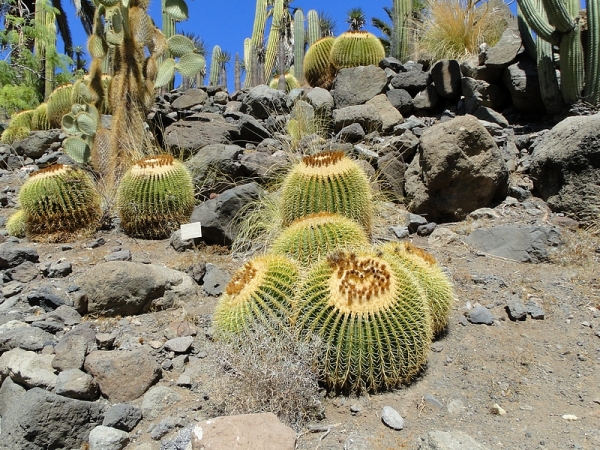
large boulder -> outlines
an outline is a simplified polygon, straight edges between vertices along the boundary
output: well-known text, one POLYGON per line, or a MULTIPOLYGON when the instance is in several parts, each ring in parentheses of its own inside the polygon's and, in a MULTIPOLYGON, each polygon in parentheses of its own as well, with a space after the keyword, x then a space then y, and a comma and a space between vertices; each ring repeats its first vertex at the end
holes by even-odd
POLYGON ((554 128, 545 134, 535 143, 531 159, 530 172, 535 188, 540 196, 547 202, 551 209, 569 214, 583 221, 590 221, 598 218, 600 214, 600 113, 590 116, 569 117, 557 124, 554 128))
POLYGON ((84 366, 85 370, 95 378, 103 395, 113 402, 125 402, 137 399, 142 395, 161 378, 162 374, 161 370, 154 358, 146 347, 140 347, 132 350, 114 351, 106 351, 100 350, 92 352, 87 356, 84 366))
POLYGON ((53 130, 40 131, 36 131, 29 134, 29 136, 22 140, 14 143, 13 147, 17 155, 36 159, 40 158, 47 151, 52 147, 58 148, 58 146, 61 141, 60 135, 62 130, 52 129, 53 130))
POLYGON ((188 300, 196 297, 198 286, 190 276, 182 272, 157 265, 120 261, 113 261, 93 266, 76 280, 82 291, 86 293, 88 302, 87 312, 104 316, 131 315, 145 313, 151 310, 159 310, 173 306, 175 300, 188 300))
POLYGON ((380 113, 373 105, 369 104, 362 105, 348 106, 343 108, 335 109, 333 112, 334 127, 336 132, 338 132, 345 127, 355 123, 359 124, 366 132, 370 132, 382 129, 383 121, 380 113))
POLYGON ((384 70, 372 65, 341 69, 338 73, 335 82, 333 96, 337 108, 342 108, 350 106, 363 104, 384 91, 387 81, 387 77, 384 70))
POLYGON ((240 108, 240 112, 251 115, 259 119, 265 119, 272 115, 284 113, 288 112, 285 93, 276 89, 273 89, 266 85, 259 85, 252 88, 244 98, 240 108))
POLYGON ((237 230, 232 226, 232 222, 241 208, 249 203, 258 199, 264 190, 256 183, 247 183, 228 190, 214 198, 206 201, 196 207, 193 212, 191 217, 190 222, 201 222, 202 236, 205 242, 211 245, 231 245, 237 234, 237 230))
POLYGON ((521 37, 516 20, 513 19, 509 25, 505 30, 496 45, 488 49, 485 62, 485 65, 491 68, 495 68, 500 69, 508 67, 512 63, 513 63, 518 54, 523 51, 521 37))
POLYGON ((5 269, 14 268, 27 261, 34 262, 39 262, 39 256, 36 249, 28 247, 21 247, 11 242, 8 242, 0 244, 0 270, 5 269))
POLYGON ((520 111, 539 112, 545 110, 541 95, 537 66, 535 62, 525 56, 521 56, 516 63, 510 65, 504 72, 503 77, 503 81, 510 93, 514 107, 520 111))
POLYGON ((204 90, 200 89, 191 88, 184 91, 183 94, 176 99, 171 103, 172 107, 175 109, 183 110, 191 108, 198 105, 203 105, 207 102, 209 98, 208 94, 204 90))
POLYGON ((214 144, 228 144, 232 142, 231 133, 237 133, 238 129, 237 125, 228 122, 220 114, 210 113, 199 113, 186 117, 186 120, 180 120, 170 125, 165 129, 163 138, 165 147, 170 148, 174 154, 193 155, 200 149, 207 145, 214 144))
POLYGON ((368 101, 366 104, 374 107, 380 114, 382 122, 382 129, 385 133, 391 131, 397 124, 402 123, 404 119, 401 113, 394 107, 385 94, 379 94, 368 101))
POLYGON ((45 345, 54 343, 55 339, 53 335, 37 327, 33 327, 26 323, 15 320, 12 320, 0 326, 0 353, 13 349, 20 348, 24 350, 35 351, 41 351, 45 345))
POLYGON ((496 84, 491 84, 484 80, 476 79, 464 76, 461 80, 462 92, 464 96, 465 109, 467 113, 472 113, 481 106, 488 107, 495 110, 499 110, 503 108, 506 103, 506 93, 501 87, 496 84))
POLYGON ((409 207, 412 212, 426 216, 428 220, 438 222, 463 220, 471 211, 488 205, 493 198, 504 196, 507 190, 508 172, 501 153, 494 140, 484 127, 474 116, 466 115, 434 126, 426 130, 422 135, 420 151, 409 166, 406 176, 407 181, 405 186, 407 197, 413 197, 409 207))
POLYGON ((25 393, 9 406, 2 419, 2 432, 0 436, 0 445, 9 450, 72 449, 78 449, 88 440, 89 432, 96 426, 101 424, 104 408, 103 404, 72 399, 54 394, 39 388, 33 388, 25 393))
POLYGON ((461 73, 460 66, 457 60, 439 60, 431 69, 431 74, 438 94, 442 97, 454 100, 460 99, 461 93, 461 73))
POLYGON ((201 195, 210 192, 223 192, 230 184, 230 180, 235 180, 242 176, 242 171, 239 160, 239 156, 243 153, 243 148, 237 145, 213 144, 205 146, 201 149, 191 158, 185 162, 186 167, 191 171, 196 192, 201 195))

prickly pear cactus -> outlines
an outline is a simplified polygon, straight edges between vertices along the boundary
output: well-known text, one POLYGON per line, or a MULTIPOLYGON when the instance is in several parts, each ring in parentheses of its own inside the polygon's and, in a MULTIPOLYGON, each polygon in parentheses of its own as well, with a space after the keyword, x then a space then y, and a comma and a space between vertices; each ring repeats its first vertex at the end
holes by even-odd
POLYGON ((86 235, 98 229, 100 218, 102 213, 101 208, 100 197, 92 181, 85 171, 69 166, 58 164, 32 173, 19 192, 19 198, 22 209, 26 216, 26 228, 28 238, 32 240, 55 242, 70 241, 80 235, 86 235))
POLYGON ((381 246, 380 249, 386 256, 394 259, 400 264, 413 273, 420 283, 426 294, 432 318, 432 328, 434 335, 438 335, 446 328, 451 307, 454 301, 454 294, 452 284, 447 276, 438 265, 434 257, 424 250, 408 242, 391 243, 381 246))
POLYGON ((216 308, 213 318, 215 325, 219 330, 232 333, 239 333, 252 327, 252 324, 258 322, 277 333, 289 328, 292 314, 292 302, 294 291, 299 275, 298 268, 294 262, 281 255, 265 255, 251 260, 236 272, 227 286, 216 308))
POLYGON ((357 249, 369 246, 369 240, 364 230, 360 225, 352 220, 338 214, 324 212, 307 216, 296 221, 281 233, 272 246, 273 253, 287 255, 300 263, 304 267, 316 262, 335 250, 352 248, 357 249))
POLYGON ((297 219, 312 214, 322 212, 338 213, 356 221, 370 234, 373 211, 371 188, 367 177, 363 170, 353 161, 345 156, 343 152, 324 152, 318 154, 307 156, 291 170, 284 181, 281 199, 281 208, 284 226, 288 226, 297 219))
POLYGON ((145 238, 163 238, 168 236, 174 231, 179 228, 180 224, 188 221, 194 206, 194 195, 192 179, 187 169, 170 155, 159 155, 145 158, 134 164, 123 177, 118 188, 117 205, 121 219, 121 226, 128 235, 145 238))
POLYGON ((425 365, 432 337, 430 314, 426 297, 416 277, 408 270, 393 259, 372 251, 356 253, 341 251, 330 255, 327 260, 317 264, 306 276, 305 280, 298 289, 295 325, 301 336, 316 334, 322 338, 323 346, 320 362, 325 384, 332 390, 349 392, 377 391, 396 387, 413 379, 425 365))

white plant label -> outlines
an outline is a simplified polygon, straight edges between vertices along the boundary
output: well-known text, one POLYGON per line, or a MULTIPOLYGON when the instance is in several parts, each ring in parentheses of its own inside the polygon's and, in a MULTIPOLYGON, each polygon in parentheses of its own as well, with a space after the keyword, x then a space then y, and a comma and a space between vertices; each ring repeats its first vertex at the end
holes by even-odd
POLYGON ((202 237, 201 224, 200 222, 192 222, 194 223, 181 224, 181 240, 188 240, 196 238, 202 237))

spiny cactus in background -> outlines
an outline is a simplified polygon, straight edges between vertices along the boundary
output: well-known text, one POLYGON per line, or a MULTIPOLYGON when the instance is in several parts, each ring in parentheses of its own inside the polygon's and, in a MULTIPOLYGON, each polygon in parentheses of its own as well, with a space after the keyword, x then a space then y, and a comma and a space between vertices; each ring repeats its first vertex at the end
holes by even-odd
POLYGON ((367 20, 361 8, 354 8, 348 12, 348 22, 351 29, 343 33, 337 38, 333 44, 330 55, 331 62, 337 70, 344 68, 371 65, 378 65, 381 60, 385 57, 385 50, 380 40, 374 34, 361 30, 367 20))
POLYGON ((26 225, 25 214, 23 210, 18 210, 9 217, 6 222, 6 229, 9 235, 14 237, 21 238, 25 237, 26 233, 26 225))
POLYGON ((304 78, 311 87, 321 87, 326 89, 330 88, 335 78, 336 70, 331 61, 330 55, 335 39, 332 37, 325 37, 316 41, 307 51, 304 60, 304 78))
POLYGON ((433 256, 424 250, 413 245, 407 242, 386 244, 378 248, 388 257, 394 259, 401 265, 413 273, 424 290, 427 298, 432 319, 432 328, 434 336, 438 335, 446 328, 451 307, 454 301, 454 296, 452 284, 446 275, 439 266, 433 256))
POLYGON ((244 264, 233 276, 226 288, 216 307, 213 319, 216 328, 223 332, 238 333, 250 330, 255 323, 260 323, 277 334, 289 328, 293 312, 293 305, 292 301, 299 276, 299 271, 297 265, 286 257, 279 255, 265 255, 253 259, 244 264))
POLYGON ((27 128, 32 129, 32 118, 35 110, 25 110, 27 111, 22 111, 18 113, 13 116, 10 122, 10 127, 23 127, 27 128))
POLYGON ((147 157, 135 163, 123 177, 119 185, 117 197, 117 205, 121 219, 121 226, 128 235, 146 238, 157 238, 161 239, 167 237, 181 225, 189 220, 194 206, 194 195, 192 178, 185 166, 170 155, 160 155, 147 157))
POLYGON ((338 213, 356 221, 370 234, 373 211, 371 187, 365 172, 353 161, 347 157, 340 151, 334 152, 325 152, 304 157, 302 161, 292 168, 283 183, 281 199, 281 207, 284 226, 288 226, 301 217, 320 212, 338 213))
POLYGON ((309 48, 318 40, 322 37, 320 26, 318 13, 314 10, 309 10, 307 14, 307 28, 308 46, 309 48))
MULTIPOLYGON (((300 88, 300 84, 295 76, 290 73, 285 73, 284 77, 285 81, 286 90, 284 91, 288 92, 293 89, 300 88)), ((280 84, 280 79, 281 75, 276 75, 269 83, 269 87, 274 89, 278 89, 280 84)))
POLYGON ((94 231, 98 228, 101 215, 101 200, 93 182, 84 171, 71 166, 62 165, 58 164, 32 173, 19 192, 19 200, 26 217, 26 229, 28 238, 32 240, 55 242, 60 242, 74 239, 79 235, 85 235, 94 231))
POLYGON ((213 48, 209 76, 209 85, 214 86, 218 85, 218 81, 220 69, 219 59, 222 51, 219 45, 215 45, 213 48))
POLYGON ((401 61, 406 62, 409 58, 409 36, 410 22, 412 15, 412 8, 413 0, 393 0, 392 13, 392 32, 390 45, 391 55, 401 61))
POLYGON ((424 366, 431 343, 432 332, 429 308, 424 292, 415 276, 393 259, 372 251, 359 252, 337 251, 312 268, 298 289, 295 325, 301 336, 316 334, 321 337, 323 345, 320 362, 325 384, 329 389, 348 392, 377 391, 396 387, 413 379, 424 366))
POLYGON ((3 131, 0 141, 5 144, 11 144, 14 142, 27 138, 31 130, 29 128, 20 126, 22 127, 10 127, 3 131))
POLYGON ((241 63, 239 56, 239 53, 236 53, 234 65, 234 91, 237 91, 236 92, 241 90, 241 74, 242 70, 241 63))
POLYGON ((51 128, 60 128, 62 120, 62 117, 70 112, 72 103, 71 96, 73 89, 73 84, 66 84, 58 87, 51 93, 47 100, 47 113, 49 122, 51 128))
MULTIPOLYGON (((561 74, 561 90, 564 101, 568 104, 574 103, 581 98, 585 80, 585 89, 583 93, 583 98, 593 104, 600 104, 600 49, 599 14, 597 1, 586 2, 588 30, 587 57, 584 58, 581 37, 581 28, 579 14, 579 2, 575 0, 550 0, 542 2, 538 0, 519 0, 518 5, 521 13, 529 26, 535 31, 538 40, 542 39, 553 45, 559 45, 559 54, 561 74), (584 72, 584 59, 586 63, 584 72)), ((542 73, 546 78, 554 75, 551 71, 543 70, 542 73)), ((545 81, 551 86, 555 80, 545 81)), ((547 52, 547 48, 541 50, 547 52)), ((526 41, 530 40, 525 36, 526 41)))
POLYGON ((369 240, 367 235, 360 225, 352 220, 338 214, 324 212, 309 215, 299 219, 286 228, 274 242, 272 248, 273 253, 287 255, 306 267, 318 261, 334 250, 345 249, 361 249, 369 246, 369 240))
POLYGON ((298 80, 303 80, 303 63, 305 51, 305 36, 304 15, 302 9, 297 9, 294 15, 294 77, 298 80))

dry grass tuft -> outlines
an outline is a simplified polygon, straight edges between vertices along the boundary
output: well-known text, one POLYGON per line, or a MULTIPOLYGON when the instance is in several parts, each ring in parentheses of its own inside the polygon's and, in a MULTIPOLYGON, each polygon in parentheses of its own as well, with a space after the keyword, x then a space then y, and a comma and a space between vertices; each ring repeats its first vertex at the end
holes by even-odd
POLYGON ((422 21, 418 26, 418 53, 433 61, 444 59, 454 59, 463 60, 479 53, 479 46, 484 42, 491 47, 497 43, 506 27, 506 23, 501 12, 490 1, 476 8, 477 1, 472 0, 428 0, 426 12, 422 21))
POLYGON ((323 418, 324 410, 319 393, 317 361, 315 356, 319 353, 320 341, 317 337, 309 341, 298 341, 289 333, 274 336, 266 327, 256 325, 251 332, 239 335, 223 335, 215 345, 214 361, 222 373, 212 377, 214 385, 210 387, 211 413, 218 415, 228 415, 271 412, 278 416, 280 420, 298 431, 309 421, 323 418))

